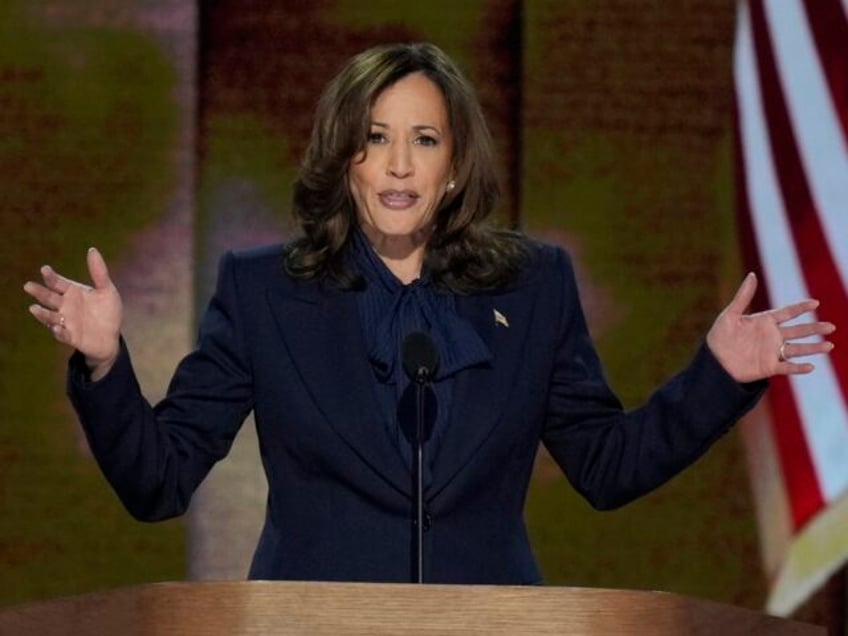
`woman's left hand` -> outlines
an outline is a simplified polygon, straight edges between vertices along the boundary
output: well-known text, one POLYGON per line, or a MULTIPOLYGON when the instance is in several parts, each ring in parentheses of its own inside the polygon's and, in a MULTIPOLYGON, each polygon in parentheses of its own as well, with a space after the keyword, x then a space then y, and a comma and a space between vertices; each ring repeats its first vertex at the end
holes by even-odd
POLYGON ((813 342, 793 342, 811 336, 824 336, 835 331, 835 324, 818 321, 785 325, 785 323, 816 309, 820 303, 816 300, 806 300, 779 308, 752 314, 744 313, 753 298, 757 285, 757 276, 749 272, 733 299, 717 318, 707 334, 706 341, 711 351, 729 374, 739 383, 755 381, 777 375, 810 373, 815 366, 808 362, 793 362, 797 358, 817 354, 828 354, 833 348, 833 344, 824 339, 813 342))

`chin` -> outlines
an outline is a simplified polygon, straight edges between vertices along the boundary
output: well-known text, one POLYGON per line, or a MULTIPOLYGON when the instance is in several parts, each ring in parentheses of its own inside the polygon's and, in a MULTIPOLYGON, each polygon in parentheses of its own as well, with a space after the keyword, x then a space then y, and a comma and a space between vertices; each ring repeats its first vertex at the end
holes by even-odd
POLYGON ((432 230, 432 226, 428 225, 423 226, 418 224, 412 225, 408 224, 388 223, 371 224, 365 228, 367 234, 370 231, 388 238, 397 239, 407 238, 411 239, 429 235, 432 230))

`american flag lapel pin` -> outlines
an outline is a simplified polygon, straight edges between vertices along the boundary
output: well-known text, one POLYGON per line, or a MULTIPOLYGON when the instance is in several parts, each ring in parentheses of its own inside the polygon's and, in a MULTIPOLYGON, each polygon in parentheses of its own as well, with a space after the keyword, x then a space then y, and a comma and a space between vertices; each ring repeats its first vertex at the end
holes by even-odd
POLYGON ((493 309, 494 321, 496 325, 500 325, 507 328, 509 327, 509 323, 506 316, 500 312, 496 309, 493 309))

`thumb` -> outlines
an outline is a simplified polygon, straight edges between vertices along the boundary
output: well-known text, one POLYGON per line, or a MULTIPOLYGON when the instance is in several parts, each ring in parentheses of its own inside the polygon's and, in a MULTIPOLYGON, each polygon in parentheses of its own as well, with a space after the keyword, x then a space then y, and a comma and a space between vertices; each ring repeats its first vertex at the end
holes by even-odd
POLYGON ((753 272, 749 272, 744 279, 731 302, 730 302, 726 310, 740 314, 744 313, 752 301, 758 285, 757 276, 753 272))
POLYGON ((103 289, 113 285, 109 275, 108 268, 100 252, 95 247, 90 247, 87 253, 87 265, 91 279, 96 289, 103 289))

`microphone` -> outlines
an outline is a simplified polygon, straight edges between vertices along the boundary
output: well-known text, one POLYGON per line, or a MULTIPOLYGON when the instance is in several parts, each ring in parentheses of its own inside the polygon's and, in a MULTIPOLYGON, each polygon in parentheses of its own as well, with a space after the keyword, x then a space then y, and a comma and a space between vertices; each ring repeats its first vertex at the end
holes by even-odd
POLYGON ((405 337, 402 348, 402 362, 404 370, 416 387, 416 491, 415 495, 416 515, 416 549, 415 574, 419 584, 424 582, 423 571, 423 455, 425 412, 425 387, 434 378, 439 362, 439 354, 432 340, 427 334, 420 332, 412 332, 405 337))
POLYGON ((410 379, 417 384, 425 384, 432 380, 438 367, 439 359, 439 354, 431 338, 423 332, 412 332, 404 338, 402 350, 402 362, 404 370, 410 379))

